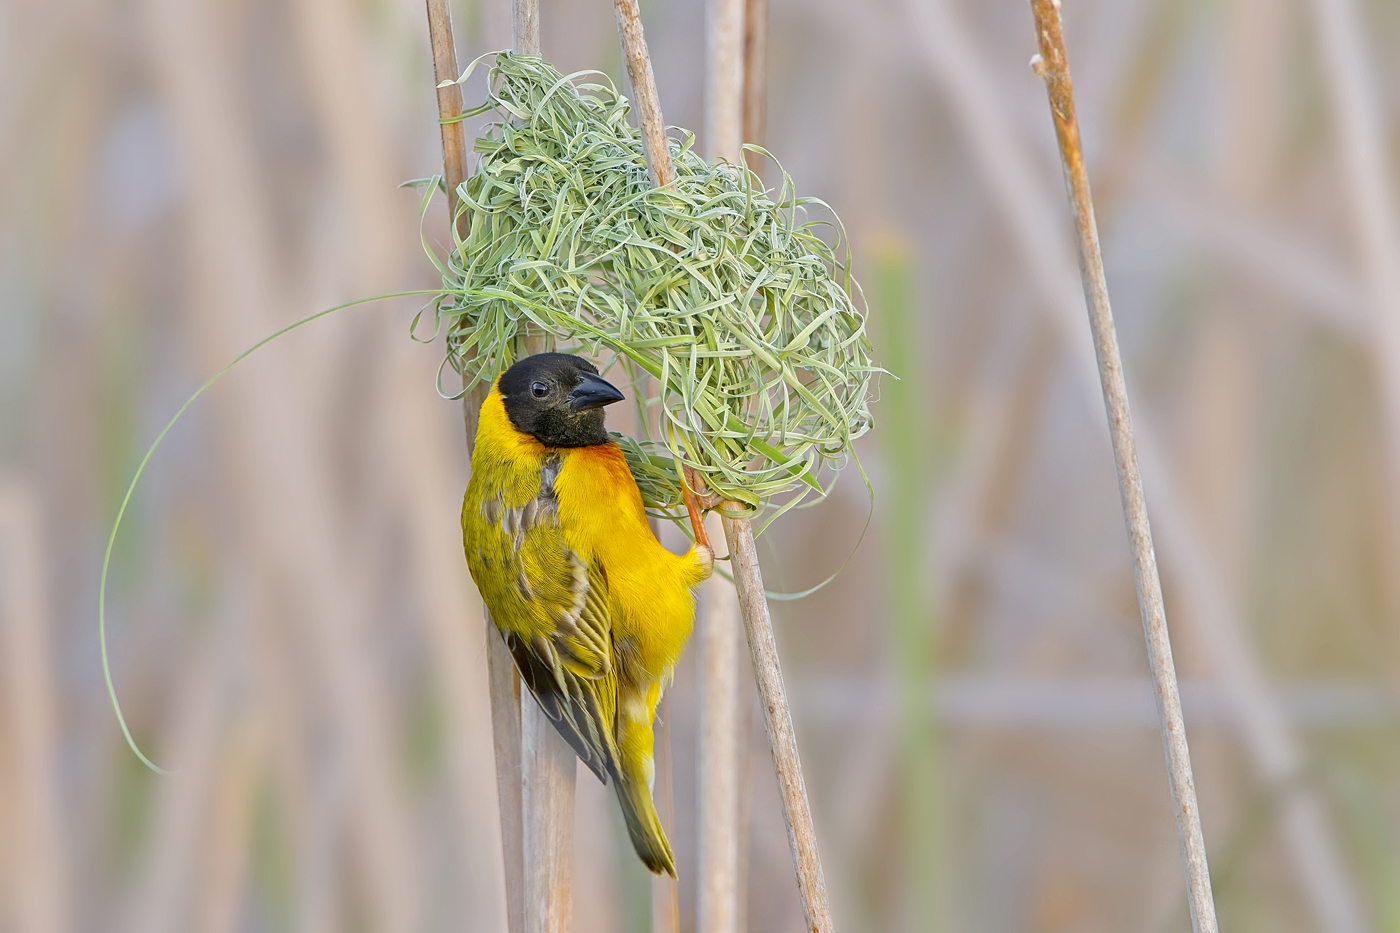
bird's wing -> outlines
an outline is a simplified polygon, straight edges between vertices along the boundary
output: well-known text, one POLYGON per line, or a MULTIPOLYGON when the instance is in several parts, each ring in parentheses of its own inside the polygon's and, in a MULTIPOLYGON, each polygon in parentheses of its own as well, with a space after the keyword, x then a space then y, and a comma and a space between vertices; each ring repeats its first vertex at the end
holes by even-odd
POLYGON ((614 732, 617 686, 612 661, 612 625, 605 573, 570 547, 560 526, 553 484, 559 468, 558 457, 550 457, 542 468, 538 493, 519 507, 506 507, 501 497, 483 498, 473 509, 471 488, 463 514, 464 539, 469 567, 495 624, 502 632, 528 688, 579 756, 604 782, 616 768, 618 754, 614 732))

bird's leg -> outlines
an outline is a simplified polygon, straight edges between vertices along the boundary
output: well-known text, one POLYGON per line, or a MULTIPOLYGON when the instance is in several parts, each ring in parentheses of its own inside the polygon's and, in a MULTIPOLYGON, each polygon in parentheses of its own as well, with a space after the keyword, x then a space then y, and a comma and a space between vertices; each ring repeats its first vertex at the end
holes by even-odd
POLYGON ((695 491, 704 492, 704 482, 697 472, 688 466, 683 468, 685 476, 682 485, 683 498, 688 512, 696 544, 711 547, 704 524, 702 506, 695 491))

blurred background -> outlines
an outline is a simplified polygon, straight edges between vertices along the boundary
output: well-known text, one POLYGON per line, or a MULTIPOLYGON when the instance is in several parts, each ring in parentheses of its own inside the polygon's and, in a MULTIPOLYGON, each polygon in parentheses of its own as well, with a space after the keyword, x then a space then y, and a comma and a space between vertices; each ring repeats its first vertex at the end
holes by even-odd
MULTIPOLYGON (((136 738, 172 775, 152 774, 124 746, 104 688, 95 617, 101 558, 116 506, 147 445, 188 394, 234 354, 281 325, 344 300, 438 284, 419 237, 418 195, 396 185, 442 168, 424 11, 420 0, 6 0, 0 27, 0 932, 497 931, 505 928, 481 613, 461 556, 457 514, 468 474, 460 408, 433 388, 442 349, 407 339, 415 298, 350 309, 268 346, 190 410, 152 463, 115 547, 107 606, 113 675, 136 738)), ((844 931, 1187 931, 1184 885, 1126 543, 1044 91, 1026 63, 1036 47, 1026 2, 771 0, 768 144, 806 193, 829 200, 849 230, 879 358, 903 381, 886 380, 861 455, 877 494, 871 528, 836 582, 805 600, 775 604, 775 619, 838 925, 844 931)), ((1222 928, 1232 931, 1400 931, 1400 225, 1395 187, 1400 125, 1400 5, 1380 0, 1065 0, 1066 31, 1160 558, 1222 928)), ((629 849, 610 794, 584 771, 577 791, 576 931, 649 931, 651 886, 629 849)), ((802 925, 766 742, 753 714, 745 783, 747 930, 782 933, 802 925)), ((853 471, 828 502, 782 519, 758 542, 770 588, 800 591, 840 567, 860 538, 870 503, 853 471)), ((642 5, 668 123, 703 124, 703 2, 650 0, 642 5)), ((696 672, 688 655, 669 700, 682 931, 694 929, 696 672)), ((561 70, 622 71, 610 3, 543 0, 542 50, 561 70)), ((509 45, 508 0, 457 0, 459 59, 509 45)), ((447 225, 439 202, 421 230, 439 248, 447 225)))

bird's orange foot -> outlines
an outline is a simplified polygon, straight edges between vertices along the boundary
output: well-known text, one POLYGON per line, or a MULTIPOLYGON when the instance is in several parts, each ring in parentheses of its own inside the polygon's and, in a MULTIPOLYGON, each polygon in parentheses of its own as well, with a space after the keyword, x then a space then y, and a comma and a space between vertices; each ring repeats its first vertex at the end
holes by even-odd
POLYGON ((703 512, 704 508, 700 498, 705 495, 703 479, 692 469, 685 467, 686 482, 682 484, 682 496, 692 527, 693 534, 697 547, 703 546, 709 549, 710 544, 704 524, 703 512))

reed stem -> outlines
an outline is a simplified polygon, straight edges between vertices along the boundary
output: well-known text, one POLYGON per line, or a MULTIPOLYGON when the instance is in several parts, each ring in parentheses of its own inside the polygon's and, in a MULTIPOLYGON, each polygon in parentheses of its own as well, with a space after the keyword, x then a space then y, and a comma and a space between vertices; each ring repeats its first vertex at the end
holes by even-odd
MULTIPOLYGON (((521 702, 521 686, 512 655, 488 618, 487 657, 509 933, 562 933, 568 929, 571 910, 570 886, 573 798, 576 770, 573 752, 547 721, 537 704, 521 702)), ((457 188, 466 175, 466 141, 461 119, 463 108, 461 87, 455 83, 458 68, 448 0, 426 0, 437 90, 450 216, 456 218, 458 238, 467 236, 466 214, 458 214, 457 188)), ((512 0, 513 41, 517 51, 539 55, 538 0, 512 0)), ((469 454, 474 446, 477 420, 487 388, 482 386, 464 398, 464 425, 469 454)), ((523 340, 526 354, 546 349, 544 337, 528 332, 523 340)))
POLYGON ((782 677, 772 625, 750 523, 743 519, 724 519, 724 524, 742 616, 744 621, 777 777, 807 930, 817 933, 831 933, 834 929, 788 701, 782 677))
MULTIPOLYGON (((698 868, 696 904, 696 933, 739 933, 739 843, 739 609, 732 585, 717 573, 704 586, 701 617, 697 635, 700 705, 698 747, 698 868)), ((706 59, 704 137, 707 158, 741 165, 744 122, 745 0, 707 0, 705 41, 706 59)))
POLYGON ((1074 106, 1073 91, 1060 20, 1058 0, 1031 0, 1040 50, 1032 65, 1045 81, 1074 217, 1080 267, 1133 559, 1136 588, 1144 628, 1185 871, 1193 930, 1197 933, 1216 933, 1217 927, 1204 842, 1160 582, 1145 501, 1120 354, 1106 284, 1093 207, 1074 106))

